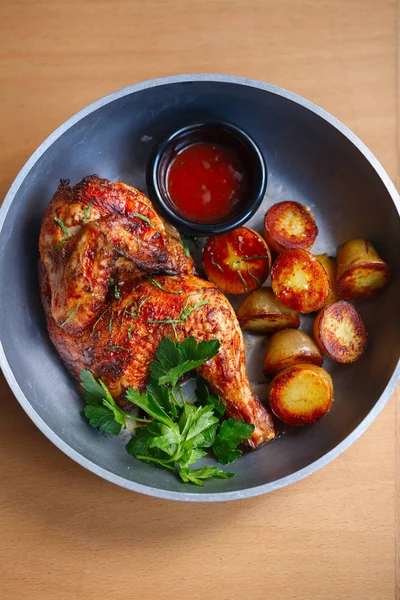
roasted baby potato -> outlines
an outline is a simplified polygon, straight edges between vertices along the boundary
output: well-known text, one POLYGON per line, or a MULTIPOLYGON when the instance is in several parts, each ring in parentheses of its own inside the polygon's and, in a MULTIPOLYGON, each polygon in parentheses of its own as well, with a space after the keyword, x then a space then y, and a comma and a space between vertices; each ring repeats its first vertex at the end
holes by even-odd
POLYGON ((324 268, 314 255, 303 249, 292 249, 282 254, 278 257, 273 266, 271 276, 272 289, 278 299, 291 308, 304 313, 309 313, 317 310, 322 307, 325 303, 329 294, 330 285, 328 276, 324 268))
POLYGON ((283 201, 272 206, 267 212, 264 219, 264 237, 272 251, 281 253, 287 250, 297 248, 310 249, 313 244, 318 233, 318 229, 311 211, 305 206, 297 202, 291 201, 283 201))
POLYGON ((282 371, 272 380, 269 391, 269 399, 270 407, 277 417, 289 425, 305 425, 315 423, 330 410, 333 400, 333 387, 332 380, 328 372, 318 366, 310 364, 301 364, 288 367, 282 371))
POLYGON ((264 239, 257 233, 251 229, 245 227, 241 227, 227 233, 209 238, 204 248, 203 255, 203 266, 208 279, 224 292, 232 294, 242 294, 253 290, 261 286, 268 276, 271 268, 271 253, 264 239))
POLYGON ((313 331, 316 342, 323 353, 330 358, 340 363, 351 363, 358 359, 366 349, 367 341, 367 332, 362 317, 351 303, 344 301, 339 301, 323 308, 319 312, 314 322, 313 331))
POLYGON ((286 329, 276 333, 271 336, 264 360, 263 371, 266 377, 271 379, 279 372, 288 367, 296 364, 309 363, 321 366, 323 361, 323 357, 318 347, 312 338, 304 332, 293 329, 286 329))
POLYGON ((337 271, 336 263, 336 259, 327 255, 326 253, 322 255, 315 256, 322 265, 327 273, 329 279, 330 285, 330 290, 328 296, 326 300, 325 305, 338 301, 340 299, 335 290, 336 282, 336 269, 337 271))
POLYGON ((377 294, 387 285, 390 279, 390 270, 388 266, 380 257, 371 243, 361 239, 346 241, 337 249, 337 268, 336 291, 341 298, 348 300, 359 300, 368 298, 377 294))
POLYGON ((240 325, 244 328, 253 332, 270 333, 288 328, 298 328, 300 324, 300 320, 298 312, 286 306, 275 297, 271 288, 262 287, 253 291, 246 297, 237 310, 237 314, 240 325))

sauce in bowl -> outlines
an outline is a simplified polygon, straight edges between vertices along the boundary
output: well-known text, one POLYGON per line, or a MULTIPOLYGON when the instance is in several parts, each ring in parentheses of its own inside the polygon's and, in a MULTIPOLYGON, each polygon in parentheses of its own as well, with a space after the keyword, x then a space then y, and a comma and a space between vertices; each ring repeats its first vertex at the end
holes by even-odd
POLYGON ((263 155, 253 139, 242 129, 235 125, 221 121, 206 121, 192 123, 174 131, 154 148, 147 167, 146 180, 149 194, 157 210, 183 233, 196 236, 213 235, 230 231, 242 225, 254 214, 261 204, 267 186, 267 171, 263 155))
POLYGON ((220 144, 208 142, 198 142, 190 145, 182 149, 170 163, 167 174, 167 190, 171 201, 178 211, 191 220, 204 223, 219 222, 228 218, 236 213, 246 192, 247 182, 246 171, 243 164, 236 153, 230 148, 220 144))

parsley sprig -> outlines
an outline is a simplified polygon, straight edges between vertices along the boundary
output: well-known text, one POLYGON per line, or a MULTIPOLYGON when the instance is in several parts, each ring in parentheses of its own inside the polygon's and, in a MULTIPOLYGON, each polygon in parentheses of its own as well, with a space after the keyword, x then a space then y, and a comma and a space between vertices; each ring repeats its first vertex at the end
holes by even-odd
POLYGON ((62 221, 56 216, 53 219, 58 225, 61 229, 65 236, 59 243, 57 247, 57 251, 59 251, 62 246, 65 242, 71 240, 72 236, 68 229, 62 221))
POLYGON ((156 353, 156 359, 150 363, 150 376, 145 392, 128 387, 124 399, 146 414, 148 418, 143 419, 130 415, 118 407, 104 383, 96 380, 89 371, 81 371, 81 382, 87 404, 84 412, 91 425, 106 434, 117 435, 127 426, 127 419, 134 419, 142 423, 126 446, 127 452, 138 460, 175 472, 183 482, 203 486, 205 480, 211 478, 231 478, 236 474, 208 465, 192 470, 191 466, 204 457, 209 448, 221 464, 228 464, 241 455, 239 444, 254 432, 254 425, 231 418, 221 422, 225 412, 225 406, 217 396, 211 394, 205 382, 201 380, 196 388, 197 404, 190 404, 186 402, 178 382, 183 375, 200 366, 217 355, 220 347, 219 340, 197 342, 192 336, 181 343, 175 343, 167 338, 163 339, 156 353))

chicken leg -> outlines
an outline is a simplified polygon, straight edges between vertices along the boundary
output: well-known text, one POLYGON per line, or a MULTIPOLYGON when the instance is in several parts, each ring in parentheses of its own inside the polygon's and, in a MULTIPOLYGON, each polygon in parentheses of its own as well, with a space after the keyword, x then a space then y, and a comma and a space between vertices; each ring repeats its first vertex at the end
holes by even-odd
POLYGON ((81 369, 89 369, 95 377, 103 380, 118 403, 125 408, 124 392, 129 387, 144 390, 149 374, 149 363, 153 360, 160 341, 165 337, 181 342, 191 335, 198 341, 216 339, 221 343, 219 353, 196 370, 227 405, 227 415, 252 423, 255 428, 248 444, 255 448, 274 437, 275 431, 270 414, 251 390, 247 376, 242 333, 235 314, 226 297, 210 283, 193 275, 193 262, 185 254, 177 233, 171 226, 165 225, 146 198, 147 215, 153 228, 145 221, 137 227, 132 210, 128 211, 122 201, 118 204, 115 189, 126 195, 126 185, 106 183, 112 197, 101 201, 81 184, 72 189, 68 186, 55 196, 45 216, 40 241, 41 262, 40 267, 41 292, 51 339, 69 370, 78 382, 81 369), (68 233, 53 226, 55 209, 68 233), (92 220, 82 223, 85 210, 93 202, 92 220), (154 274, 173 270, 175 276, 154 274), (141 244, 133 237, 136 232, 140 234, 141 244), (67 234, 71 236, 56 250, 67 234), (67 201, 60 199, 65 193, 68 197, 67 201), (86 191, 82 200, 82 186, 86 191), (125 254, 122 258, 115 249, 125 254), (145 269, 153 274, 146 276, 145 269))

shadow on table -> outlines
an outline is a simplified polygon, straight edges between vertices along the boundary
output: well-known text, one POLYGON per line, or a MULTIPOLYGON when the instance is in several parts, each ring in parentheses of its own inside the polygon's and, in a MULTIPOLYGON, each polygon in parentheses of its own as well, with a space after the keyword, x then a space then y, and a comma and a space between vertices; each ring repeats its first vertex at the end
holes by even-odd
POLYGON ((148 497, 123 489, 103 480, 75 463, 54 446, 35 426, 21 408, 1 375, 0 384, 0 426, 2 481, 0 488, 0 506, 6 506, 11 520, 16 519, 32 530, 43 525, 49 532, 56 530, 65 534, 72 533, 76 542, 81 538, 90 538, 91 543, 102 542, 131 545, 142 541, 148 544, 150 540, 159 543, 176 545, 179 541, 196 535, 197 530, 210 533, 214 529, 223 527, 230 522, 235 526, 235 520, 254 503, 261 502, 258 498, 230 503, 228 512, 226 503, 203 504, 175 502, 148 497))

